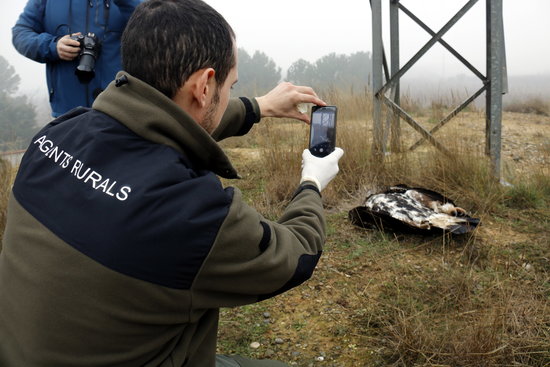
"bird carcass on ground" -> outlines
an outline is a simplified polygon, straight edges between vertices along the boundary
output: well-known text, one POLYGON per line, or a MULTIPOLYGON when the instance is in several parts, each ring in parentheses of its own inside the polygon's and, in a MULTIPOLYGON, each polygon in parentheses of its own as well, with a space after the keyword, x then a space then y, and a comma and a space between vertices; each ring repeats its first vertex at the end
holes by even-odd
POLYGON ((411 188, 404 185, 398 185, 381 192, 368 196, 363 205, 352 209, 349 213, 349 217, 353 224, 367 228, 375 227, 386 230, 401 232, 434 233, 448 232, 455 234, 465 234, 475 229, 480 222, 478 218, 473 218, 463 209, 455 205, 453 201, 434 191, 421 188, 411 188))

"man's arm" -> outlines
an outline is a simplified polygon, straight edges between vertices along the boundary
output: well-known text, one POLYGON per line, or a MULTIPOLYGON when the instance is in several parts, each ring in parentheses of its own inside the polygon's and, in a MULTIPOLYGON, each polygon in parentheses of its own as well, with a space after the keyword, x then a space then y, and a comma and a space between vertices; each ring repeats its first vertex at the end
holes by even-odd
POLYGON ((193 305, 197 308, 213 308, 251 303, 275 296, 299 285, 311 277, 321 255, 325 239, 325 223, 324 212, 320 193, 338 172, 338 161, 344 153, 339 147, 334 152, 323 158, 311 159, 304 151, 302 179, 300 186, 278 222, 266 220, 243 201, 240 191, 235 188, 229 211, 219 230, 210 251, 192 285, 193 305))
POLYGON ((59 60, 56 48, 57 41, 55 36, 44 31, 43 19, 45 8, 46 0, 29 0, 15 25, 12 29, 12 42, 17 51, 23 55, 35 61, 43 63, 56 61, 59 60))
POLYGON ((322 203, 319 193, 315 191, 314 186, 303 184, 300 191, 287 207, 281 220, 276 222, 265 219, 243 201, 240 191, 235 189, 232 205, 212 248, 195 279, 191 288, 193 296, 192 302, 196 308, 209 308, 228 307, 252 303, 274 296, 300 284, 310 278, 321 255, 325 237, 325 222, 322 203))
POLYGON ((259 97, 252 99, 241 97, 237 99, 231 99, 220 124, 211 136, 216 140, 219 141, 232 136, 241 136, 247 133, 255 123, 259 122, 262 117, 293 118, 309 123, 309 116, 299 111, 297 106, 302 103, 311 103, 323 106, 327 104, 317 97, 312 88, 303 86, 296 86, 287 82, 278 85, 264 96, 259 97))

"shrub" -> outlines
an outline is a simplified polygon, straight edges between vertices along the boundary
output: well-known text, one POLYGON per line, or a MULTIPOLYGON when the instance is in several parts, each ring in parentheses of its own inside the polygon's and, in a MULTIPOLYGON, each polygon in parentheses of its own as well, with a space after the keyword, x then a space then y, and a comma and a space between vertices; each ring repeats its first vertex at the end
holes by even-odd
POLYGON ((535 97, 533 98, 520 101, 516 100, 505 104, 504 103, 503 110, 507 112, 511 112, 527 114, 534 114, 544 116, 549 116, 550 106, 539 97, 535 97))

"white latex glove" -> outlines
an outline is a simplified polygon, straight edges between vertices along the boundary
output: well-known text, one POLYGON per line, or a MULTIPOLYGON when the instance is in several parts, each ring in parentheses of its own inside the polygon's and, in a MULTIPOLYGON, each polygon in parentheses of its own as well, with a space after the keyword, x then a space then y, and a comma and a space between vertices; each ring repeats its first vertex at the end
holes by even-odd
POLYGON ((338 162, 345 152, 337 146, 334 151, 325 157, 317 157, 311 154, 308 148, 304 150, 302 156, 302 174, 300 183, 307 181, 314 182, 321 192, 339 172, 338 162))

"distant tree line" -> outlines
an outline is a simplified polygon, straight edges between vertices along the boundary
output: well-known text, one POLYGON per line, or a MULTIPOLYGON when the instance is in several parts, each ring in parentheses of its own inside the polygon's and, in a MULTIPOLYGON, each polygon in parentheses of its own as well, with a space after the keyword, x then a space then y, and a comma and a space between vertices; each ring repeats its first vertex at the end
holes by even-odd
POLYGON ((331 53, 320 58, 313 63, 300 59, 292 64, 289 68, 287 73, 286 80, 298 84, 311 86, 317 89, 321 89, 332 88, 337 89, 364 88, 370 85, 370 73, 372 69, 372 60, 369 52, 357 52, 350 55, 331 53))
POLYGON ((28 100, 26 96, 18 96, 14 95, 19 86, 20 78, 15 72, 14 68, 7 61, 4 57, 0 56, 0 151, 14 150, 26 148, 31 138, 36 132, 36 112, 34 107, 28 100))
MULTIPOLYGON (((348 55, 331 53, 324 56, 312 63, 302 59, 295 61, 288 69, 284 80, 297 84, 310 86, 317 90, 334 89, 343 89, 348 90, 354 88, 362 90, 366 87, 370 87, 370 73, 372 69, 372 60, 370 52, 358 52, 348 55)), ((251 96, 260 95, 270 90, 283 79, 281 68, 276 65, 274 61, 263 52, 257 51, 251 56, 241 47, 238 51, 238 65, 239 81, 235 86, 233 95, 246 95, 251 96)))
POLYGON ((238 52, 238 82, 234 87, 233 95, 248 96, 256 96, 264 94, 270 90, 281 81, 281 68, 276 65, 274 61, 263 52, 257 51, 251 56, 243 49, 239 47, 238 52))

